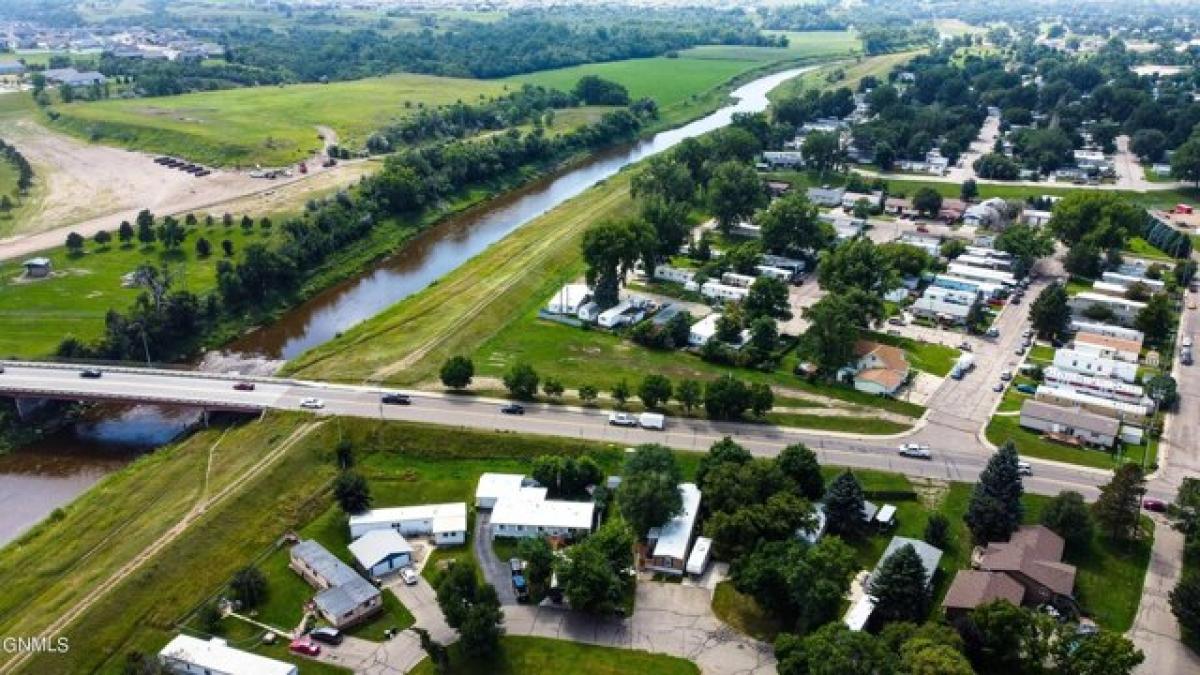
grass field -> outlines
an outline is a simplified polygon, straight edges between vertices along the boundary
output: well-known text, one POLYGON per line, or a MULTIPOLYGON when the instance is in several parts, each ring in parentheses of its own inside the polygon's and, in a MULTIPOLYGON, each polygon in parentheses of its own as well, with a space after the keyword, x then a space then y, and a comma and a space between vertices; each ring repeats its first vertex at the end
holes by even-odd
POLYGON ((461 101, 468 103, 504 93, 505 85, 500 82, 403 74, 345 82, 231 89, 166 97, 77 103, 55 107, 61 118, 50 126, 69 131, 85 138, 139 150, 187 157, 207 164, 224 166, 285 165, 302 159, 323 147, 316 126, 328 126, 338 133, 339 143, 348 147, 360 147, 370 132, 416 112, 419 105, 438 106, 461 101))
MULTIPOLYGON (((635 650, 619 649, 544 638, 512 636, 501 638, 500 653, 484 661, 467 660, 456 643, 450 649, 450 667, 444 672, 450 675, 522 675, 530 673, 570 673, 574 675, 626 675, 632 673, 641 673, 659 675, 692 675, 700 672, 696 665, 684 659, 635 650)), ((433 675, 437 672, 427 658, 412 671, 415 675, 433 675)))
POLYGON ((1120 452, 1114 453, 1065 445, 1044 439, 1038 434, 1020 427, 1019 416, 993 416, 986 428, 986 435, 989 441, 997 446, 1011 439, 1015 443, 1020 454, 1045 459, 1098 468, 1108 469, 1124 462, 1132 462, 1148 466, 1156 461, 1156 446, 1136 445, 1125 444, 1120 452))
POLYGON ((786 48, 705 45, 681 51, 676 58, 661 57, 589 64, 513 76, 508 81, 518 83, 531 83, 570 91, 582 76, 595 75, 618 82, 627 87, 632 98, 651 97, 658 101, 665 123, 677 124, 718 105, 724 100, 723 85, 740 75, 777 64, 809 59, 849 56, 861 52, 861 42, 849 32, 820 32, 788 33, 792 43, 786 48))
POLYGON ((924 50, 867 57, 859 57, 852 63, 826 65, 783 84, 769 95, 770 100, 776 101, 795 96, 806 90, 845 86, 854 90, 861 79, 870 75, 883 80, 890 71, 899 64, 905 63, 924 50))

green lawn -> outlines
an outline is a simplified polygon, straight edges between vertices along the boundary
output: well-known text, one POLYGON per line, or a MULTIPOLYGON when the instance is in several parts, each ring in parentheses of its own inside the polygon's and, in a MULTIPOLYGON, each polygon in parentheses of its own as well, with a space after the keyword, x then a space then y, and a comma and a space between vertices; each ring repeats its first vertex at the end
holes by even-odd
POLYGON ((677 58, 660 57, 588 64, 512 76, 507 81, 517 83, 530 83, 570 91, 582 76, 595 75, 623 84, 633 98, 649 97, 658 101, 664 120, 671 124, 677 124, 718 105, 724 100, 723 85, 740 75, 778 64, 801 60, 849 56, 861 51, 861 42, 849 32, 789 32, 790 43, 787 48, 705 45, 681 51, 677 58))
POLYGON ((1133 236, 1128 239, 1123 253, 1136 257, 1152 260, 1157 260, 1171 263, 1174 259, 1170 256, 1152 245, 1140 236, 1133 236))
POLYGON ((504 93, 505 86, 500 82, 404 74, 390 76, 335 83, 242 88, 165 97, 75 103, 54 107, 60 118, 50 126, 93 140, 151 152, 182 156, 208 164, 222 166, 285 165, 307 157, 322 147, 316 126, 328 126, 338 133, 340 145, 359 148, 372 131, 417 112, 420 105, 438 106, 460 102, 471 103, 504 93))
POLYGON ((766 642, 772 642, 781 629, 779 621, 764 611, 753 597, 739 592, 730 581, 723 581, 716 586, 712 602, 713 611, 718 618, 742 633, 766 642))
POLYGON ((1121 455, 1103 451, 1065 445, 1041 438, 1038 434, 1020 427, 1019 416, 993 416, 986 429, 986 435, 989 441, 998 445, 1010 440, 1015 443, 1020 454, 1045 459, 1098 468, 1113 468, 1117 463, 1126 461, 1142 463, 1144 457, 1147 465, 1155 461, 1155 457, 1146 455, 1146 446, 1125 446, 1121 455))
POLYGON ((23 280, 22 259, 0 262, 0 320, 7 328, 0 333, 0 356, 28 357, 49 355, 65 336, 72 335, 86 341, 100 336, 104 330, 104 316, 109 309, 126 310, 144 289, 122 287, 122 277, 142 265, 169 266, 178 279, 174 287, 202 294, 216 287, 216 264, 222 259, 221 242, 226 239, 233 242, 235 260, 249 243, 270 241, 274 231, 265 232, 256 224, 248 235, 237 225, 227 228, 218 223, 209 228, 202 223, 189 229, 187 238, 177 251, 167 252, 158 244, 124 246, 115 241, 102 248, 89 239, 82 255, 73 255, 64 247, 39 253, 52 261, 53 276, 45 279, 23 280), (215 252, 207 258, 198 258, 194 243, 201 237, 208 239, 215 252))
POLYGON ((1054 359, 1055 350, 1051 345, 1036 344, 1029 350, 1028 360, 1047 364, 1052 363, 1054 359))
POLYGON ((944 345, 920 341, 909 338, 878 333, 867 333, 863 338, 881 343, 899 347, 904 349, 909 363, 914 369, 941 377, 947 376, 961 353, 958 349, 944 345))
MULTIPOLYGON (((568 673, 572 675, 628 675, 634 673, 661 675, 692 675, 700 672, 696 665, 684 659, 635 650, 619 649, 544 638, 510 636, 502 638, 499 654, 480 661, 469 660, 462 653, 457 643, 450 648, 450 668, 445 672, 451 675, 522 675, 538 673, 568 673)), ((415 675, 434 675, 436 671, 427 658, 412 671, 415 675)))
POLYGON ((780 426, 858 434, 877 435, 888 435, 900 433, 911 429, 912 425, 868 417, 849 416, 845 417, 781 412, 774 412, 766 414, 766 418, 770 423, 780 426))

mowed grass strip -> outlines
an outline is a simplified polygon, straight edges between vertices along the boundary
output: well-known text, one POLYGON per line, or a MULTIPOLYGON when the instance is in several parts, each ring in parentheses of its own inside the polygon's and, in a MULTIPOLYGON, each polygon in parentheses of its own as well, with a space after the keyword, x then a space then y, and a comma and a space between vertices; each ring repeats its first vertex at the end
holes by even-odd
POLYGON ((350 147, 360 146, 373 130, 417 113, 421 106, 434 107, 461 101, 468 104, 506 92, 502 82, 408 74, 397 75, 334 83, 241 88, 164 97, 81 102, 54 107, 60 118, 49 125, 91 140, 154 153, 179 156, 216 166, 286 165, 303 159, 323 147, 316 126, 330 126, 338 135, 340 144, 350 147))
MULTIPOLYGON (((450 646, 450 666, 445 672, 451 675, 523 675, 531 673, 570 673, 574 675, 627 675, 631 673, 641 673, 659 675, 691 675, 700 673, 699 667, 685 659, 641 651, 591 645, 555 639, 518 636, 506 636, 501 639, 499 653, 484 660, 471 660, 466 657, 458 644, 450 646)), ((411 672, 415 675, 431 675, 438 672, 426 658, 411 672)))

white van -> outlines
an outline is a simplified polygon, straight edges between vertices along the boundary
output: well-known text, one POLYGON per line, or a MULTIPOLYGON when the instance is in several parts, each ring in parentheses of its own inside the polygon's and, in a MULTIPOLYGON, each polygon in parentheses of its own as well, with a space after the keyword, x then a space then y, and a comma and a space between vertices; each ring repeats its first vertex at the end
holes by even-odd
POLYGON ((638 424, 644 429, 662 430, 665 426, 665 419, 664 415, 656 413, 642 413, 638 418, 638 424))

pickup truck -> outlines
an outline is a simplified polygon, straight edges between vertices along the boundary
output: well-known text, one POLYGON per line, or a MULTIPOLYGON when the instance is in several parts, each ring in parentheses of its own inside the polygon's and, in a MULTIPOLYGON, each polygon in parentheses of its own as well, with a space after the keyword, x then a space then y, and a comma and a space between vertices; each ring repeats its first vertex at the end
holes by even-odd
POLYGON ((932 455, 930 447, 926 445, 914 443, 905 443, 900 446, 898 453, 901 456, 920 459, 931 459, 932 455))
POLYGON ((619 412, 612 412, 609 416, 609 424, 615 426, 623 426, 630 427, 637 426, 638 420, 632 414, 619 412))

